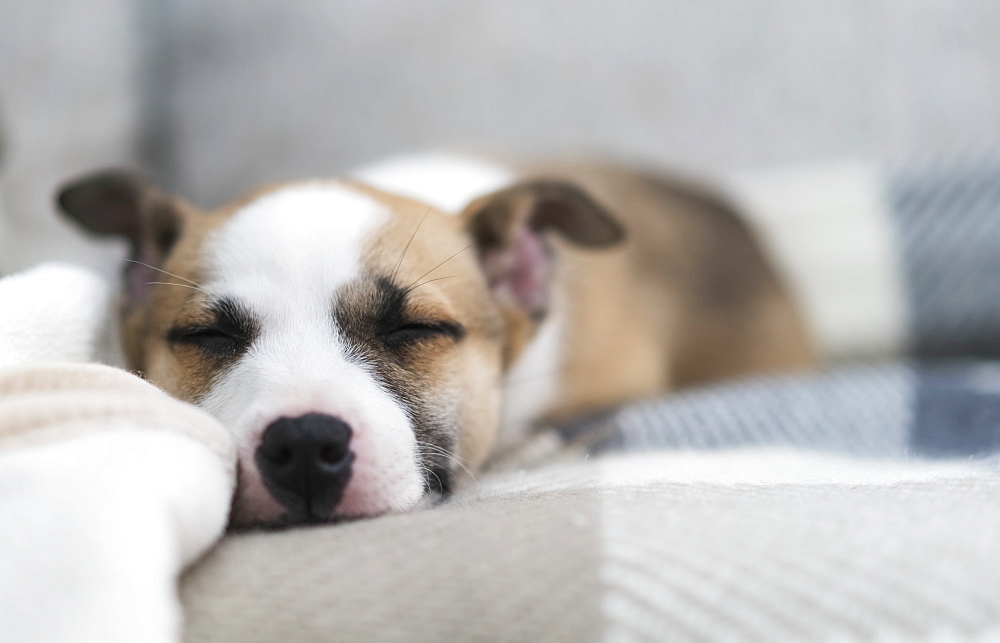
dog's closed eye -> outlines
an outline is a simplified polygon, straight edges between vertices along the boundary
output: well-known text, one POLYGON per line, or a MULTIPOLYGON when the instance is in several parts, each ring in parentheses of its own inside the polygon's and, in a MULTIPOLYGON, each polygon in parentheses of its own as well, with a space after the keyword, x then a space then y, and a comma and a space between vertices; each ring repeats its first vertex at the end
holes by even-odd
POLYGON ((258 324, 245 308, 230 300, 225 299, 212 303, 208 308, 205 315, 188 322, 179 324, 169 331, 167 339, 171 346, 186 346, 193 347, 212 357, 225 358, 234 357, 247 349, 259 331, 258 324))
POLYGON ((237 353, 242 349, 246 342, 245 338, 218 328, 207 326, 192 326, 172 329, 168 336, 169 343, 192 346, 213 355, 227 356, 237 353))
POLYGON ((464 336, 464 328, 456 322, 444 321, 421 321, 404 323, 383 335, 383 340, 390 348, 399 348, 427 340, 443 337, 447 337, 457 340, 464 336))

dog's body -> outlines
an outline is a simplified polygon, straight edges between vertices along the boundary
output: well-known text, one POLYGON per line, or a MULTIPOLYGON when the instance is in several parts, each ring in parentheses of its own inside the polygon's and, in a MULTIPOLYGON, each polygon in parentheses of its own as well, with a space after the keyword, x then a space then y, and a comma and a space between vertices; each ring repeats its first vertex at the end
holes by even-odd
POLYGON ((516 170, 448 156, 402 159, 361 170, 347 180, 271 186, 216 212, 203 213, 123 174, 102 174, 75 182, 59 195, 62 209, 93 231, 128 237, 133 249, 123 310, 123 339, 130 364, 163 389, 209 409, 231 429, 240 445, 241 476, 233 520, 241 525, 351 518, 409 510, 428 497, 446 493, 456 472, 481 465, 500 434, 510 436, 540 420, 558 421, 673 388, 746 373, 793 369, 810 365, 811 354, 802 320, 749 230, 724 203, 698 190, 618 168, 566 164, 516 170))

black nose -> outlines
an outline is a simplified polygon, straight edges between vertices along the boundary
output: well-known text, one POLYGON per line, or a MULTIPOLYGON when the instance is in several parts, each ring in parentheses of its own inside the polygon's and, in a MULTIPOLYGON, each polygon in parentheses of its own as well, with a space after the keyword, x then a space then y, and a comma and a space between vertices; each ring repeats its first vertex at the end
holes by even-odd
POLYGON ((328 519, 340 500, 351 474, 351 465, 355 457, 348 447, 352 431, 348 425, 335 417, 319 414, 309 414, 295 418, 280 418, 267 427, 255 456, 255 460, 270 493, 288 509, 288 518, 298 522, 328 519))

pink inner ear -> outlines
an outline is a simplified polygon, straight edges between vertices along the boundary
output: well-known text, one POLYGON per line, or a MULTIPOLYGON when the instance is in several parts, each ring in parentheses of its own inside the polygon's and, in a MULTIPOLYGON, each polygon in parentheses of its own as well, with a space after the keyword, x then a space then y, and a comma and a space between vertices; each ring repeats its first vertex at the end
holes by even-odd
POLYGON ((548 291, 550 272, 550 258, 540 238, 530 228, 523 228, 518 231, 515 239, 504 249, 488 252, 483 259, 483 266, 490 286, 501 300, 511 301, 523 308, 532 316, 539 316, 546 312, 548 305, 548 291))

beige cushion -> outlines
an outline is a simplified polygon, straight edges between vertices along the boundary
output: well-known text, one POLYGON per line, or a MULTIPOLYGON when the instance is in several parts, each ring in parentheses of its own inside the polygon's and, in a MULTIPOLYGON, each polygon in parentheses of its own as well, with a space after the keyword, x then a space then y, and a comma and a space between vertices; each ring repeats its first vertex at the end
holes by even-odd
POLYGON ((841 460, 805 454, 748 451, 743 453, 665 454, 616 459, 490 477, 439 509, 348 524, 229 536, 182 580, 188 640, 292 641, 346 640, 653 640, 853 638, 1000 635, 1000 556, 995 555, 1000 532, 1000 479, 988 468, 961 463, 909 464, 841 460))

